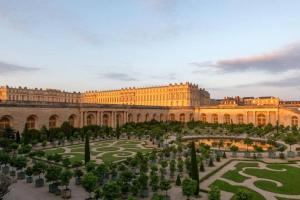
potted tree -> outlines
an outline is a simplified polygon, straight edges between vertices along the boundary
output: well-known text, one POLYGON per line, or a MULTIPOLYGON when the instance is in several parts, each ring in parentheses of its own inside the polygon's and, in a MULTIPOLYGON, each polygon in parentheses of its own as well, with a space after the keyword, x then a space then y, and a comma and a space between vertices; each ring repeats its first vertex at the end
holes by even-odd
POLYGON ((167 192, 168 192, 169 189, 171 189, 171 182, 168 180, 164 179, 160 181, 160 189, 164 191, 165 191, 165 199, 170 199, 170 197, 169 197, 167 192))
POLYGON ((48 185, 49 189, 48 191, 51 193, 55 193, 59 188, 58 189, 59 184, 58 181, 61 176, 62 168, 58 166, 54 165, 52 165, 48 167, 46 171, 45 177, 47 182, 50 182, 49 187, 48 185))
POLYGON ((81 178, 83 175, 83 171, 82 170, 78 168, 79 169, 76 169, 74 170, 75 182, 76 185, 80 185, 81 183, 81 178))
POLYGON ((249 158, 250 156, 250 152, 248 151, 249 145, 250 147, 253 143, 253 140, 251 138, 247 137, 244 139, 244 143, 246 146, 246 152, 244 152, 244 156, 245 158, 249 158))
POLYGON ((296 144, 297 142, 297 140, 295 136, 291 133, 290 133, 286 135, 284 139, 284 142, 289 145, 289 151, 287 153, 287 157, 292 158, 296 157, 295 156, 295 152, 293 151, 292 150, 292 145, 296 144))
POLYGON ((230 148, 230 150, 232 153, 232 157, 236 158, 237 157, 237 153, 239 149, 239 147, 234 145, 233 144, 230 148))
POLYGON ((27 167, 27 169, 25 171, 26 177, 27 175, 26 182, 27 183, 32 183, 33 181, 32 174, 33 176, 33 171, 32 167, 27 167))
POLYGON ((70 178, 71 179, 73 175, 72 171, 68 170, 64 170, 61 174, 60 179, 62 185, 65 186, 65 189, 63 189, 62 194, 63 199, 67 199, 71 198, 71 189, 68 188, 70 182, 70 178))
POLYGON ((187 196, 187 200, 189 200, 190 196, 191 196, 196 192, 197 186, 197 182, 194 180, 187 178, 185 178, 182 182, 182 192, 184 196, 187 196))
POLYGON ((6 165, 9 163, 10 159, 9 155, 7 153, 1 152, 0 154, 0 158, 1 164, 5 164, 4 165, 2 168, 2 173, 6 175, 9 174, 10 169, 9 166, 6 165))
POLYGON ((12 169, 10 172, 10 176, 15 177, 16 175, 16 170, 15 169, 16 165, 17 157, 14 156, 10 158, 9 163, 12 169))
POLYGON ((148 177, 146 173, 142 172, 138 178, 138 182, 139 182, 141 188, 140 195, 143 198, 148 197, 148 177))
POLYGON ((36 162, 33 166, 33 174, 38 176, 38 179, 35 180, 35 187, 43 187, 44 185, 44 180, 41 176, 41 174, 44 174, 46 169, 47 169, 47 165, 43 162, 39 161, 40 162, 36 162))
POLYGON ((90 172, 88 173, 83 176, 82 183, 82 185, 85 189, 88 193, 89 191, 89 198, 87 199, 92 200, 92 198, 91 193, 96 189, 98 181, 98 177, 93 174, 93 173, 90 172))
POLYGON ((110 200, 117 199, 119 198, 121 194, 121 190, 120 187, 117 182, 111 181, 107 183, 103 186, 103 195, 104 199, 110 200))
POLYGON ((17 177, 20 181, 21 180, 25 179, 25 171, 24 173, 23 168, 25 168, 27 164, 27 159, 25 157, 21 156, 19 157, 17 157, 15 161, 15 165, 17 170, 18 170, 17 177))

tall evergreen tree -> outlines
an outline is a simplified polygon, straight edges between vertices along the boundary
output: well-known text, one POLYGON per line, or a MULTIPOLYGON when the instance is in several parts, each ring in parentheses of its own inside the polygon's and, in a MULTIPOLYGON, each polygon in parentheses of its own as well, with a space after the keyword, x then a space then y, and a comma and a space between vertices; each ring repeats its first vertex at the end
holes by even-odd
POLYGON ((89 137, 89 133, 91 132, 87 131, 85 137, 85 164, 89 162, 90 160, 90 152, 89 137))
POLYGON ((199 174, 197 160, 196 154, 195 143, 193 142, 190 143, 191 153, 191 178, 196 181, 197 185, 196 183, 197 187, 196 185, 195 195, 199 195, 199 174))

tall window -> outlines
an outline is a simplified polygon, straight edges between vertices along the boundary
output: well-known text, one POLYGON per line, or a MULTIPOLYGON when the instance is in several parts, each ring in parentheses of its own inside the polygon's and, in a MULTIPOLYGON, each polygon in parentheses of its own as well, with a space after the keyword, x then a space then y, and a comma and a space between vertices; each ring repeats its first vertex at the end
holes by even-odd
POLYGON ((57 119, 58 117, 54 115, 55 116, 51 116, 49 119, 49 128, 56 128, 57 126, 57 119))
POLYGON ((11 126, 11 122, 9 118, 7 117, 2 117, 0 121, 0 129, 4 129, 12 127, 11 126))
POLYGON ((170 114, 170 121, 175 121, 175 114, 170 114))
POLYGON ((237 117, 237 123, 239 124, 243 124, 244 123, 243 119, 243 115, 242 114, 238 114, 237 117))
POLYGON ((200 121, 205 122, 207 122, 207 118, 206 114, 202 113, 200 116, 200 121))
POLYGON ((183 122, 181 123, 185 122, 185 114, 181 113, 183 114, 180 114, 179 118, 180 116, 180 122, 183 122))
POLYGON ((231 122, 230 115, 229 114, 225 114, 224 117, 224 123, 226 124, 230 124, 231 122))
POLYGON ((27 118, 26 125, 28 129, 35 129, 37 124, 36 120, 37 122, 37 120, 35 116, 30 116, 27 118))
POLYGON ((76 116, 75 115, 71 115, 69 118, 69 124, 73 127, 75 127, 76 116))
POLYGON ((128 122, 133 122, 133 116, 134 115, 130 114, 128 116, 128 122))
POLYGON ((260 126, 265 126, 266 124, 266 118, 264 114, 259 114, 257 117, 257 125, 260 126))
POLYGON ((218 123, 218 115, 217 114, 213 114, 212 117, 212 123, 218 123))
POLYGON ((87 125, 93 125, 94 123, 94 116, 91 114, 87 116, 87 125))
POLYGON ((104 114, 103 117, 103 126, 108 126, 109 124, 109 116, 106 114, 104 114))
POLYGON ((291 125, 294 126, 298 127, 298 117, 294 116, 293 116, 291 120, 291 125))

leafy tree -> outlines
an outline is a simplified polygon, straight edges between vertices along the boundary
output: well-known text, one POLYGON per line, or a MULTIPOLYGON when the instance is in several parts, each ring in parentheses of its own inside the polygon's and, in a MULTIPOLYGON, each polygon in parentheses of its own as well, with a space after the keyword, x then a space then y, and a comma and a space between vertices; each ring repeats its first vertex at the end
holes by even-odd
POLYGON ((52 165, 48 167, 46 171, 45 177, 47 182, 55 182, 53 183, 57 182, 61 175, 62 169, 61 167, 54 165, 52 165))
POLYGON ((92 173, 90 172, 86 174, 83 177, 82 184, 86 191, 89 192, 91 198, 91 192, 92 192, 96 189, 98 180, 98 179, 99 178, 92 173))
POLYGON ((33 173, 34 175, 38 175, 40 180, 41 177, 41 174, 45 173, 46 169, 47 169, 47 165, 43 162, 37 162, 33 165, 32 170, 33 168, 33 173))
POLYGON ((194 180, 187 178, 185 178, 182 182, 182 192, 185 197, 186 195, 188 200, 189 200, 189 197, 196 193, 197 187, 197 182, 194 180))
POLYGON ((290 133, 286 135, 284 139, 284 142, 289 145, 290 149, 291 152, 291 150, 292 145, 293 145, 297 143, 297 139, 296 138, 293 134, 290 133))
POLYGON ((90 148, 89 139, 90 131, 88 131, 85 136, 85 164, 89 162, 90 160, 90 148))
POLYGON ((65 169, 67 170, 65 170, 61 173, 60 180, 62 185, 65 186, 65 190, 68 190, 69 182, 70 184, 70 179, 72 178, 73 174, 73 172, 69 170, 65 169))
POLYGON ((165 191, 165 197, 167 198, 168 197, 168 193, 167 193, 170 188, 171 190, 171 182, 168 180, 163 179, 162 181, 161 179, 160 185, 160 189, 164 191, 165 191))
POLYGON ((218 187, 212 187, 208 194, 208 200, 220 200, 220 191, 218 187))
POLYGON ((121 194, 121 190, 119 184, 118 186, 117 182, 111 181, 107 183, 103 186, 103 196, 105 200, 113 200, 118 199, 121 194))
POLYGON ((253 144, 253 140, 250 138, 248 137, 244 139, 244 144, 246 144, 247 151, 248 151, 248 147, 253 144))
POLYGON ((150 184, 153 192, 156 192, 159 188, 159 178, 157 174, 155 173, 151 175, 150 178, 150 184))
POLYGON ((176 161, 175 160, 171 160, 170 163, 169 167, 170 169, 170 176, 173 177, 176 169, 176 161))
POLYGON ((1 173, 0 174, 0 199, 4 199, 3 198, 9 191, 9 186, 10 186, 12 182, 10 178, 1 173))
POLYGON ((191 177, 195 182, 196 180, 197 186, 194 194, 197 195, 199 194, 199 173, 197 164, 197 160, 195 147, 195 143, 193 141, 190 145, 191 151, 191 177))

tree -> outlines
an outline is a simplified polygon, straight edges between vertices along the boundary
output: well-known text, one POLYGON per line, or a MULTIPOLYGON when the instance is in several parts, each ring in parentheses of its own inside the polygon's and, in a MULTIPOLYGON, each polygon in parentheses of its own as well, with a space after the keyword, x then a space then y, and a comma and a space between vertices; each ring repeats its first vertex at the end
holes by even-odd
POLYGON ((19 144, 20 144, 20 142, 21 140, 19 131, 17 131, 16 134, 16 143, 19 144))
POLYGON ((176 161, 175 160, 171 160, 169 166, 170 170, 169 168, 170 172, 170 176, 173 177, 176 169, 176 161))
POLYGON ((194 194, 197 195, 199 194, 199 174, 197 160, 195 147, 195 143, 193 141, 190 145, 191 151, 191 178, 196 181, 197 185, 196 183, 197 186, 194 194))
POLYGON ((290 149, 291 152, 291 150, 292 145, 293 145, 297 143, 297 139, 296 138, 293 134, 290 133, 286 135, 284 139, 284 142, 289 145, 290 149))
POLYGON ((208 194, 208 200, 220 200, 220 191, 218 187, 212 187, 208 194))
POLYGON ((238 190, 238 191, 235 195, 235 197, 234 195, 235 200, 252 200, 253 198, 253 197, 252 193, 249 192, 245 190, 238 190))
POLYGON ((86 174, 83 177, 82 184, 86 191, 89 192, 91 198, 91 192, 92 192, 96 189, 98 180, 97 176, 96 176, 92 173, 90 172, 86 174))
POLYGON ((253 144, 253 140, 251 138, 247 137, 244 139, 244 144, 246 144, 247 151, 248 153, 248 149, 249 145, 252 145, 253 144))
POLYGON ((111 181, 107 183, 103 186, 103 196, 105 200, 114 200, 118 198, 121 194, 121 190, 119 185, 115 181, 111 181))
POLYGON ((205 168, 202 160, 200 160, 200 172, 204 172, 205 170, 205 168))
POLYGON ((52 165, 48 167, 46 171, 45 177, 47 182, 51 182, 51 184, 49 186, 49 192, 50 192, 54 193, 57 188, 57 183, 61 176, 62 168, 58 166, 54 165, 52 165))
POLYGON ((88 131, 85 136, 85 164, 87 164, 90 160, 90 148, 89 139, 90 131, 88 131))
POLYGON ((178 173, 176 180, 176 186, 181 186, 181 179, 179 174, 178 173))
POLYGON ((0 173, 0 199, 2 200, 5 195, 9 192, 9 187, 11 184, 12 183, 9 177, 5 176, 5 175, 0 173))
POLYGON ((188 200, 189 200, 189 197, 196 193, 197 187, 197 183, 196 181, 189 178, 185 178, 182 182, 182 192, 185 197, 186 195, 188 200))
POLYGON ((65 169, 67 170, 65 170, 61 173, 60 180, 62 185, 65 186, 65 190, 68 190, 69 182, 70 184, 70 179, 71 179, 73 175, 72 171, 65 169))
POLYGON ((165 191, 165 196, 167 199, 168 195, 167 191, 170 189, 171 189, 171 182, 168 180, 163 179, 162 181, 161 179, 160 185, 160 189, 164 191, 165 191))
POLYGON ((150 177, 150 184, 153 192, 156 192, 159 188, 159 178, 157 174, 155 173, 153 173, 150 177))
POLYGON ((33 166, 33 173, 34 175, 38 175, 39 177, 40 180, 41 178, 41 174, 42 174, 46 171, 47 167, 47 165, 43 162, 36 162, 33 166))

